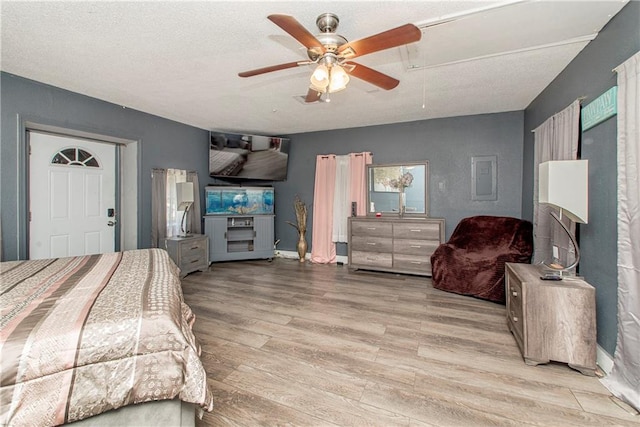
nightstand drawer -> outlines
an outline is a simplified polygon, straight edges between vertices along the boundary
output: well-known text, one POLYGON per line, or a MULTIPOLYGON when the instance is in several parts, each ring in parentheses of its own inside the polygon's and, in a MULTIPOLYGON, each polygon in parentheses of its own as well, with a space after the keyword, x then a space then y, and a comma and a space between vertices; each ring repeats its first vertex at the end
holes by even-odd
POLYGON ((204 248, 196 251, 192 251, 188 253, 184 253, 182 254, 179 267, 182 269, 192 266, 198 263, 203 263, 205 259, 205 253, 204 248))
POLYGON ((199 252, 197 251, 204 252, 205 248, 208 244, 208 238, 196 238, 180 242, 180 249, 184 257, 185 256, 190 253, 199 252))

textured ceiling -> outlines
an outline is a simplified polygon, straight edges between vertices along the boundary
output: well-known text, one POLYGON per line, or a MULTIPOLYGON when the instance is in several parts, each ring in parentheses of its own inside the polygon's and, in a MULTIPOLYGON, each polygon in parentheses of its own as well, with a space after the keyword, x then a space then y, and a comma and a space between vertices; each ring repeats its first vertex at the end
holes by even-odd
POLYGON ((302 1, 113 2, 99 1, 14 2, 3 0, 1 6, 1 70, 204 129, 270 134, 285 134, 524 109, 562 70, 627 2, 625 1, 399 1, 318 2, 302 1), (266 17, 274 13, 292 15, 311 32, 316 34, 315 17, 324 12, 336 13, 341 20, 337 32, 352 41, 408 23, 424 28, 421 42, 360 57, 356 61, 400 80, 400 85, 389 92, 352 77, 347 90, 331 95, 331 102, 306 104, 299 98, 307 93, 311 65, 245 78, 237 77, 238 72, 282 63, 305 60, 307 50, 266 17))

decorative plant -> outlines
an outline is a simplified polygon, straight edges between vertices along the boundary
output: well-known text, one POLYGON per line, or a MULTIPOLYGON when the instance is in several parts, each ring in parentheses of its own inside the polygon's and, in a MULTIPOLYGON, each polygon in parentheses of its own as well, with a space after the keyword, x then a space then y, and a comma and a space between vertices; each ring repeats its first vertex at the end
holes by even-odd
POLYGON ((399 177, 389 180, 389 186, 393 188, 397 189, 401 192, 404 192, 404 189, 411 186, 414 178, 410 172, 406 172, 399 177))
POLYGON ((306 205, 297 194, 294 200, 294 208, 296 216, 296 223, 289 221, 285 221, 296 229, 300 235, 300 236, 304 236, 306 232, 307 214, 307 207, 306 205))

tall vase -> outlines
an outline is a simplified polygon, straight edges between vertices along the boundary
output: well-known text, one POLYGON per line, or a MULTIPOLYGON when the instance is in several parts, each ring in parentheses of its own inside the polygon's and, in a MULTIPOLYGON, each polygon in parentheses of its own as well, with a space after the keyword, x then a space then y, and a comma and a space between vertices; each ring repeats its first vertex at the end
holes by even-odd
POLYGON ((398 209, 399 217, 403 218, 405 213, 406 207, 406 196, 405 192, 401 190, 399 193, 399 205, 398 209))
POLYGON ((305 262, 305 258, 307 249, 307 243, 304 234, 300 233, 299 236, 299 240, 297 244, 297 250, 299 257, 299 261, 301 262, 305 262))

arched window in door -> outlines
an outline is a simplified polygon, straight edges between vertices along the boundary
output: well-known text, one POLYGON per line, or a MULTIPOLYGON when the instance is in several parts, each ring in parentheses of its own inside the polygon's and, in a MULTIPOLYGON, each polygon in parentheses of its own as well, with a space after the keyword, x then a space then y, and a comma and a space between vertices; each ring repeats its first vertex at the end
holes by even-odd
POLYGON ((87 167, 94 167, 99 168, 100 164, 94 155, 84 149, 76 147, 69 148, 65 148, 56 153, 51 161, 51 164, 87 167))

